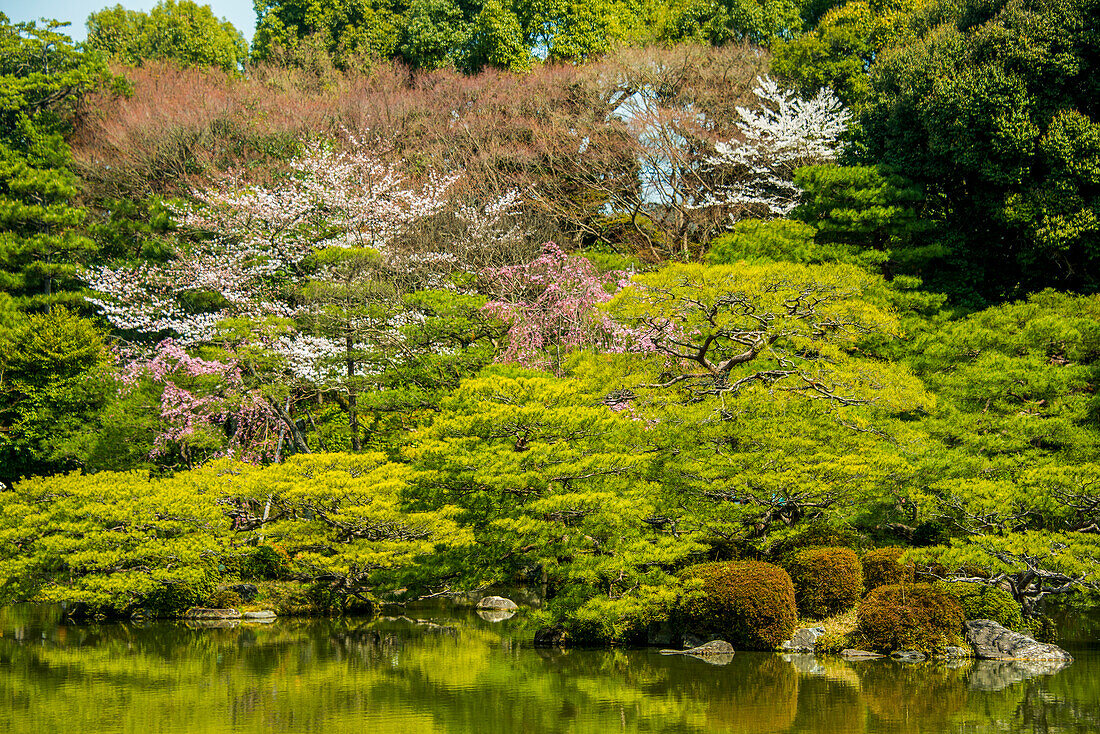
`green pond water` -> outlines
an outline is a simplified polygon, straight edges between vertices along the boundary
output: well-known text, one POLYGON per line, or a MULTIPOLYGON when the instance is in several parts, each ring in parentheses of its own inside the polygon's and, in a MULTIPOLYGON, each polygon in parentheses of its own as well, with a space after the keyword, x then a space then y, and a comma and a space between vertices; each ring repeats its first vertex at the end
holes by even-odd
POLYGON ((644 650, 552 651, 531 649, 516 620, 491 623, 468 611, 426 610, 391 619, 279 620, 272 624, 211 628, 173 622, 80 625, 62 624, 56 610, 16 608, 0 611, 0 732, 195 732, 395 732, 777 732, 920 732, 1100 732, 1100 651, 1073 645, 1076 661, 1061 669, 1023 663, 905 664, 884 660, 850 663, 833 658, 740 652, 724 665, 644 650))

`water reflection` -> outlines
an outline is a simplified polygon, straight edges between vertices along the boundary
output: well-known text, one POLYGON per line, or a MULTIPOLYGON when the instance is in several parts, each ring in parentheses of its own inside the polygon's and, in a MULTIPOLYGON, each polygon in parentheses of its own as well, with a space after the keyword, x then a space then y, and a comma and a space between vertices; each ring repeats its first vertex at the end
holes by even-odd
POLYGON ((852 662, 811 656, 738 653, 720 667, 686 656, 663 656, 651 651, 549 651, 525 646, 530 631, 516 632, 523 618, 490 622, 472 613, 425 613, 371 620, 279 620, 272 624, 213 627, 161 622, 65 626, 43 609, 0 610, 0 732, 71 730, 87 732, 484 732, 759 732, 828 734, 874 732, 1079 732, 1100 730, 1100 655, 1084 652, 1066 668, 1017 663, 905 664, 884 660, 852 662))

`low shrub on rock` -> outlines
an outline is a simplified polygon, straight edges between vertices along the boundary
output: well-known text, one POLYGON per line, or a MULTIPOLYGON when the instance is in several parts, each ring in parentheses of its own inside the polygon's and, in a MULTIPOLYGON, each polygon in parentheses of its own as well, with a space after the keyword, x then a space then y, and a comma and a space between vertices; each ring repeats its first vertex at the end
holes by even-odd
POLYGON ((926 652, 937 651, 946 646, 959 644, 965 615, 956 599, 936 584, 892 584, 877 587, 864 599, 858 611, 859 629, 873 650, 885 652, 897 650, 920 650, 926 652))
POLYGON ((900 560, 906 549, 899 547, 886 547, 872 550, 864 554, 861 560, 863 574, 864 592, 868 593, 881 586, 893 584, 905 584, 914 582, 915 574, 913 566, 908 564, 903 564, 900 560))
POLYGON ((1030 632, 1030 628, 1024 619, 1020 605, 1006 590, 974 583, 942 583, 937 585, 955 599, 962 609, 966 620, 979 619, 990 619, 1009 629, 1020 632, 1030 632))
POLYGON ((787 567, 795 588, 796 601, 799 612, 805 617, 820 619, 842 612, 853 607, 863 594, 863 575, 861 563, 855 552, 848 548, 836 547, 808 549, 795 554, 787 567))
POLYGON ((685 622, 694 629, 716 633, 739 649, 771 650, 777 648, 794 630, 797 616, 793 582, 785 570, 769 563, 754 561, 704 563, 685 569, 681 575, 690 587, 681 603, 680 610, 685 622))

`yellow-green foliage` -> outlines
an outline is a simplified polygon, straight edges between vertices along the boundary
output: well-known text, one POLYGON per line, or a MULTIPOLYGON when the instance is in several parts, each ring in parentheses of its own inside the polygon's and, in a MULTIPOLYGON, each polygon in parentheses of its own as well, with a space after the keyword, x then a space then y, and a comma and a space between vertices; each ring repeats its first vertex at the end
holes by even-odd
POLYGON ((858 610, 859 629, 872 649, 882 651, 910 649, 933 651, 959 642, 965 615, 956 600, 934 584, 897 584, 881 586, 871 592, 863 601, 858 610))
POLYGON ((737 649, 774 650, 793 633, 797 615, 793 583, 785 570, 771 564, 755 561, 699 564, 681 572, 687 591, 681 603, 681 612, 689 625, 719 634, 737 649))
POLYGON ((776 385, 813 398, 868 402, 889 410, 929 409, 935 401, 918 380, 903 366, 863 357, 855 349, 873 335, 895 334, 900 325, 885 296, 889 290, 882 278, 853 266, 767 263, 727 265, 678 264, 636 277, 608 306, 613 315, 637 328, 661 330, 655 357, 650 363, 655 381, 702 394, 717 390, 735 395, 757 384, 776 385), (656 379, 669 368, 668 356, 679 357, 673 378, 656 379))
POLYGON ((89 476, 72 474, 20 482, 10 491, 0 493, 0 578, 7 597, 42 602, 67 602, 90 612, 172 614, 203 601, 215 589, 218 555, 224 551, 229 525, 217 504, 217 496, 189 473, 166 479, 151 479, 142 472, 106 472, 89 476))
POLYGON ((456 521, 457 508, 444 506, 427 512, 405 507, 403 495, 413 470, 407 465, 390 463, 382 453, 295 455, 282 464, 262 468, 233 462, 221 462, 202 470, 202 475, 229 503, 268 511, 269 522, 255 532, 288 553, 291 574, 300 578, 325 578, 327 587, 316 590, 325 605, 343 606, 350 596, 364 600, 378 575, 394 572, 443 551, 472 543, 471 531, 456 521))
POLYGON ((869 592, 878 587, 889 584, 899 584, 910 583, 915 581, 913 565, 902 563, 901 559, 906 549, 899 547, 886 547, 872 550, 864 554, 861 559, 865 592, 869 592))
POLYGON ((863 587, 862 567, 855 552, 847 548, 812 548, 797 553, 787 567, 795 587, 797 604, 800 614, 807 618, 820 619, 842 612, 853 607, 862 595, 863 587))
POLYGON ((508 583, 526 579, 530 568, 539 568, 557 595, 550 608, 563 622, 575 613, 572 628, 576 639, 591 642, 629 639, 670 604, 666 597, 675 584, 665 569, 682 565, 688 557, 703 550, 700 529, 688 528, 671 533, 669 525, 653 518, 676 518, 675 499, 650 477, 654 455, 644 449, 648 424, 611 411, 574 381, 515 367, 501 366, 463 383, 434 424, 420 433, 408 453, 417 465, 416 490, 425 501, 461 506, 463 522, 476 533, 477 543, 461 561, 463 581, 469 584, 508 583))
POLYGON ((428 511, 407 507, 403 496, 411 468, 387 462, 382 454, 293 456, 286 463, 263 468, 226 460, 201 469, 154 480, 144 473, 105 472, 89 476, 69 475, 21 482, 11 492, 0 492, 0 578, 7 598, 69 603, 96 613, 171 615, 208 600, 221 576, 293 576, 302 580, 324 579, 311 590, 313 606, 344 608, 349 599, 369 600, 369 591, 383 575, 398 573, 432 555, 471 544, 471 531, 454 520, 457 509, 445 505, 428 511), (246 545, 255 540, 265 541, 257 549, 246 545), (231 525, 230 513, 244 524, 231 525))
POLYGON ((1024 620, 1020 604, 1006 591, 1002 589, 975 583, 942 583, 937 585, 959 602, 966 619, 989 619, 997 622, 1007 628, 1019 631, 1025 631, 1029 629, 1024 620))

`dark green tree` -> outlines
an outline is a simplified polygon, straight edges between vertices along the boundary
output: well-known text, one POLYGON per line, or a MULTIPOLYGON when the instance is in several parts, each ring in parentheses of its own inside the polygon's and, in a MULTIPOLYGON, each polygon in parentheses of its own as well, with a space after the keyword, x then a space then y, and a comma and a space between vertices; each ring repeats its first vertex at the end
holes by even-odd
POLYGON ((416 68, 431 70, 454 65, 469 36, 470 24, 459 4, 451 0, 414 0, 406 13, 402 41, 398 49, 403 59, 416 68))
POLYGON ((338 68, 346 68, 361 59, 392 57, 398 46, 402 7, 397 7, 388 0, 351 0, 341 3, 331 3, 320 0, 255 0, 254 5, 257 16, 256 30, 253 40, 252 56, 254 60, 294 59, 307 52, 310 45, 317 45, 329 55, 338 68))
POLYGON ((171 60, 187 66, 216 66, 232 73, 247 63, 248 47, 243 35, 225 19, 219 20, 208 5, 200 5, 190 0, 162 0, 148 13, 128 10, 119 5, 91 14, 87 20, 88 36, 86 48, 99 50, 124 62, 134 64, 147 60, 171 60))
POLYGON ((42 310, 59 303, 78 303, 78 270, 94 250, 94 244, 79 231, 86 212, 74 204, 78 193, 75 175, 69 170, 70 152, 63 136, 69 127, 69 118, 81 96, 102 79, 103 67, 95 57, 79 52, 68 37, 58 31, 63 25, 51 20, 41 27, 34 23, 9 24, 6 16, 0 14, 0 131, 0 288, 14 296, 23 309, 42 310))
POLYGON ((1100 287, 1100 120, 1100 4, 1095 0, 971 0, 936 5, 911 20, 915 39, 879 56, 871 70, 872 97, 859 123, 866 159, 890 166, 922 187, 926 193, 925 212, 932 224, 925 243, 942 245, 945 255, 921 268, 927 284, 953 292, 959 300, 1000 299, 1050 286, 1091 291, 1100 287))

